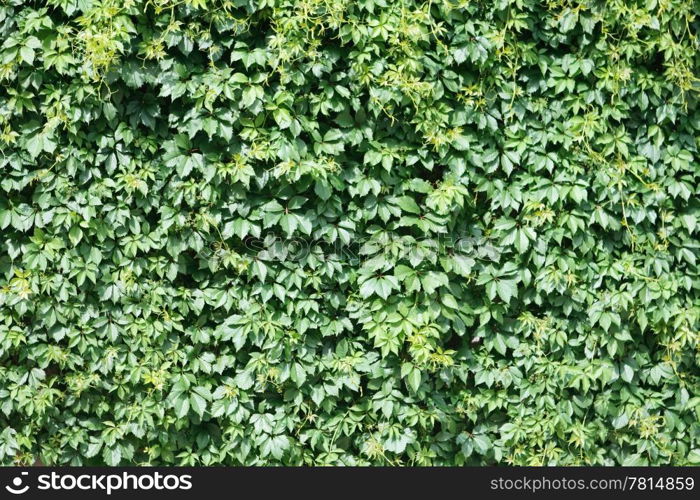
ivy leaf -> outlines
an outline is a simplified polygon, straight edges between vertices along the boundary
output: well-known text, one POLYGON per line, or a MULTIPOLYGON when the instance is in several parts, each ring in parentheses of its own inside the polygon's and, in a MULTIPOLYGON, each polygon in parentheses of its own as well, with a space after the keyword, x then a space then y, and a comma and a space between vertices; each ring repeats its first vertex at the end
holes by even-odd
POLYGON ((505 303, 509 303, 512 297, 516 295, 517 291, 517 288, 515 280, 505 280, 501 279, 496 282, 496 291, 498 295, 505 303))
POLYGON ((116 447, 105 447, 102 454, 105 464, 112 466, 117 466, 121 464, 122 454, 120 448, 115 446, 116 447))
MULTIPOLYGON (((207 403, 204 397, 199 394, 192 392, 189 397, 189 405, 195 413, 202 417, 207 407, 207 403)), ((180 411, 176 406, 176 410, 179 414, 181 410, 180 411)), ((188 411, 184 409, 185 413, 188 411)))
POLYGON ((279 125, 280 129, 285 129, 291 126, 292 121, 292 117, 288 110, 283 108, 279 108, 274 111, 273 115, 276 122, 279 125))
POLYGON ((184 418, 189 413, 190 405, 190 400, 186 397, 180 397, 175 400, 174 407, 175 413, 178 418, 184 418))

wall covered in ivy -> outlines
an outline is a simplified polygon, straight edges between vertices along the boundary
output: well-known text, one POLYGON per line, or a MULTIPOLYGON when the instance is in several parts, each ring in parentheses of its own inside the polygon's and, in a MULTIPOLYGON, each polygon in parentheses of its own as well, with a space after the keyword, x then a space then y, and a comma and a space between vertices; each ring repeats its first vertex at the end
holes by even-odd
POLYGON ((349 465, 628 465, 700 463, 700 155, 699 4, 691 0, 3 0, 0 4, 0 464, 349 465))

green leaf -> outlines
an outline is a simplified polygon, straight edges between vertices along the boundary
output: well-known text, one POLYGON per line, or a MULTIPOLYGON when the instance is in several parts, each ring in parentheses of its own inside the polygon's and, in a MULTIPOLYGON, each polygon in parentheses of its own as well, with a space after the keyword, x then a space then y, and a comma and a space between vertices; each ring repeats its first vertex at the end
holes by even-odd
POLYGON ((24 46, 20 48, 20 55, 23 61, 30 65, 32 65, 34 61, 35 53, 33 49, 28 46, 24 46))
POLYGON ((276 122, 281 129, 285 129, 291 126, 292 121, 292 117, 288 110, 281 108, 279 108, 274 111, 273 115, 276 122))
POLYGON ((302 366, 298 363, 292 363, 290 370, 290 376, 293 382, 295 382, 298 387, 302 386, 306 380, 306 373, 302 366))
POLYGON ((105 447, 102 454, 105 463, 110 466, 117 466, 121 464, 122 455, 121 451, 119 447, 113 447, 109 448, 105 447))
POLYGON ((252 106, 256 102, 258 93, 256 86, 250 86, 243 90, 241 104, 243 107, 248 108, 252 106))
POLYGON ((178 418, 184 418, 189 413, 190 405, 190 399, 186 397, 180 397, 176 399, 174 404, 175 414, 178 418))
POLYGON ((400 207, 403 211, 415 214, 419 214, 421 212, 420 208, 413 198, 406 196, 402 196, 396 199, 396 205, 400 207))
POLYGON ((499 297, 506 303, 510 303, 510 301, 517 293, 517 288, 515 280, 507 280, 501 279, 496 282, 496 291, 499 297))
POLYGON ((79 226, 73 226, 69 232, 68 235, 71 242, 73 246, 77 245, 79 243, 83 236, 83 232, 79 226))
POLYGON ((453 296, 448 294, 445 294, 441 296, 442 303, 447 307, 451 309, 455 309, 455 310, 459 308, 459 306, 456 300, 453 296))
POLYGON ((421 371, 415 368, 407 375, 407 383, 413 392, 417 392, 420 386, 421 382, 421 371))
MULTIPOLYGON (((206 399, 199 394, 193 392, 190 395, 189 400, 190 406, 195 413, 202 417, 206 409, 207 405, 206 399)), ((180 414, 180 410, 176 407, 176 411, 180 414)), ((185 409, 185 413, 187 412, 185 409)))

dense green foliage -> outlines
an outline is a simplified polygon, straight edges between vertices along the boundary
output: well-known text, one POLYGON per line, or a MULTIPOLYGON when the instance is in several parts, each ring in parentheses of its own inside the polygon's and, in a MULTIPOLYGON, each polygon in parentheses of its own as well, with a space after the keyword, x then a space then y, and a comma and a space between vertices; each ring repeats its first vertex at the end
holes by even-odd
POLYGON ((698 2, 688 0, 535 1, 524 0, 2 0, 0 16, 0 463, 93 464, 384 464, 407 465, 512 464, 687 464, 700 462, 700 272, 700 146, 698 2))

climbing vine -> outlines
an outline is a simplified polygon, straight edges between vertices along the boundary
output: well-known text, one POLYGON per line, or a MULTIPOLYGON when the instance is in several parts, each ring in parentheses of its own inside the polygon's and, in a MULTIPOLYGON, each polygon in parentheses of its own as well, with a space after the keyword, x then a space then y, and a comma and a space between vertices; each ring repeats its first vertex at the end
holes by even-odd
POLYGON ((100 465, 492 465, 680 465, 700 463, 700 271, 700 145, 698 3, 689 0, 1 0, 0 16, 0 464, 100 465))

